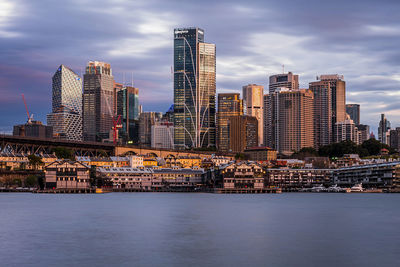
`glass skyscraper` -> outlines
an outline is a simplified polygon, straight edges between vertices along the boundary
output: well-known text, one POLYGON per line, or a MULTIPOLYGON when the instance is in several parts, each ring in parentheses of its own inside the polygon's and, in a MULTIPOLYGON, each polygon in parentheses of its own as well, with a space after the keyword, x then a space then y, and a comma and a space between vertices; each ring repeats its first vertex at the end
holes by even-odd
POLYGON ((121 90, 117 92, 117 115, 121 116, 122 129, 119 130, 121 136, 125 142, 133 143, 137 143, 139 140, 139 105, 139 92, 138 88, 133 87, 129 86, 124 86, 121 90))
POLYGON ((174 141, 176 148, 207 147, 214 147, 216 143, 215 114, 216 82, 216 61, 215 44, 204 43, 204 31, 199 28, 180 28, 174 30, 174 126, 175 128, 174 141))
POLYGON ((82 139, 82 80, 76 73, 69 68, 63 65, 61 65, 54 74, 52 80, 52 113, 47 115, 47 124, 53 127, 53 133, 56 138, 68 140, 81 141, 82 139))

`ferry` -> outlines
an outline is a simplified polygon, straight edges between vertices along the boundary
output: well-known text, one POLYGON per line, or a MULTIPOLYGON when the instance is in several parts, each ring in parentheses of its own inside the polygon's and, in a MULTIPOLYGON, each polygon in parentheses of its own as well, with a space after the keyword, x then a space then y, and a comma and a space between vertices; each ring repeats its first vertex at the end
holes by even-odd
POLYGON ((360 184, 355 184, 352 188, 351 186, 351 191, 352 193, 357 192, 363 192, 364 190, 362 186, 362 183, 358 183, 360 184))

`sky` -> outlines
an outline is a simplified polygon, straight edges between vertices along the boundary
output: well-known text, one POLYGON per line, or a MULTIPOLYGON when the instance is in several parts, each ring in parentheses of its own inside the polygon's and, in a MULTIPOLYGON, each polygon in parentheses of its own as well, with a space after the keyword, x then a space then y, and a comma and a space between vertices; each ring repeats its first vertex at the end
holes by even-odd
POLYGON ((13 124, 26 123, 26 114, 21 94, 24 94, 30 111, 36 119, 46 122, 46 114, 51 111, 51 78, 61 63, 81 74, 89 60, 110 62, 116 82, 130 82, 133 76, 134 86, 139 88, 139 96, 144 111, 166 111, 173 101, 173 88, 171 70, 173 62, 173 28, 196 26, 205 30, 205 42, 215 43, 217 48, 217 93, 228 92, 241 92, 242 86, 250 83, 263 84, 267 92, 269 75, 282 73, 282 64, 289 71, 299 75, 300 87, 305 88, 321 74, 342 74, 346 82, 347 103, 359 103, 361 107, 361 123, 370 125, 375 134, 381 113, 385 113, 393 127, 400 126, 400 1, 347 0, 325 1, 318 0, 292 1, 277 0, 245 1, 204 0, 200 1, 126 0, 0 0, 0 133, 11 133, 13 124))

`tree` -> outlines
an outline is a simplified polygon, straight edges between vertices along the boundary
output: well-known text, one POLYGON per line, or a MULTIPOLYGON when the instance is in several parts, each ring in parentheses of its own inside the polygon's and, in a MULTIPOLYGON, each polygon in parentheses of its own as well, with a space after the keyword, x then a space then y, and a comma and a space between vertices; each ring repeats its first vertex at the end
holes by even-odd
POLYGON ((385 148, 389 150, 390 152, 392 151, 390 147, 388 145, 384 144, 377 140, 372 138, 362 142, 364 143, 360 146, 367 151, 368 151, 368 155, 372 156, 377 155, 379 155, 381 151, 381 149, 385 148))
POLYGON ((291 158, 301 159, 305 159, 307 157, 315 157, 319 156, 318 151, 316 150, 312 147, 305 147, 301 149, 293 154, 292 154, 291 158))
POLYGON ((35 171, 37 168, 37 167, 44 164, 41 157, 34 155, 36 154, 32 154, 28 156, 29 163, 33 168, 35 171))
POLYGON ((62 159, 66 159, 75 160, 75 159, 73 151, 64 147, 57 147, 53 149, 53 152, 56 154, 57 158, 62 159))
POLYGON ((25 186, 28 187, 36 187, 38 184, 38 177, 34 175, 29 175, 25 180, 25 186))

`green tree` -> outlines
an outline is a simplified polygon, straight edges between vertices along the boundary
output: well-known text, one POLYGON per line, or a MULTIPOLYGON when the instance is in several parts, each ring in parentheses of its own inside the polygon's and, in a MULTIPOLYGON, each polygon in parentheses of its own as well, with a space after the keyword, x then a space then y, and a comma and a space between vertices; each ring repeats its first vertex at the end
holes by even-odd
POLYGON ((291 158, 302 159, 306 158, 307 157, 315 157, 319 156, 318 151, 316 150, 312 147, 305 147, 301 149, 293 154, 292 154, 291 158))
POLYGON ((57 158, 62 159, 66 159, 75 160, 74 153, 72 150, 64 147, 57 147, 53 149, 53 152, 56 154, 57 158))
POLYGON ((32 154, 28 156, 29 163, 33 168, 34 169, 36 170, 38 166, 42 165, 44 164, 41 157, 34 155, 36 154, 32 154))
POLYGON ((36 187, 38 184, 38 177, 34 175, 29 175, 25 180, 25 186, 30 187, 36 187))
POLYGON ((367 151, 369 156, 379 155, 381 150, 381 149, 385 148, 389 150, 392 154, 393 152, 393 151, 388 145, 384 144, 379 141, 375 139, 369 139, 365 141, 364 141, 361 147, 367 151))

